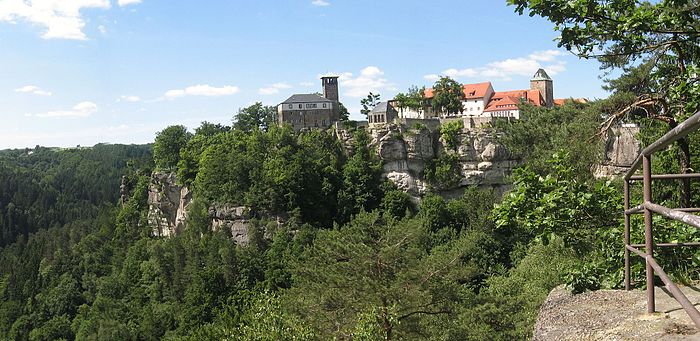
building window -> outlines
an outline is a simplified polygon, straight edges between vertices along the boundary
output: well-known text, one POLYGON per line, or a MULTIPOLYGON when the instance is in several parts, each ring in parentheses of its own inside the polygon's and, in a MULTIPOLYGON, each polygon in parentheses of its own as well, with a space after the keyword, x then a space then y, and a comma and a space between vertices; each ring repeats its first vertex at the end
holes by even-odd
POLYGON ((299 109, 302 109, 302 104, 299 104, 299 109))
POLYGON ((293 109, 293 105, 291 104, 288 105, 289 109, 293 109))
POLYGON ((325 103, 323 103, 323 108, 326 108, 327 104, 325 103))

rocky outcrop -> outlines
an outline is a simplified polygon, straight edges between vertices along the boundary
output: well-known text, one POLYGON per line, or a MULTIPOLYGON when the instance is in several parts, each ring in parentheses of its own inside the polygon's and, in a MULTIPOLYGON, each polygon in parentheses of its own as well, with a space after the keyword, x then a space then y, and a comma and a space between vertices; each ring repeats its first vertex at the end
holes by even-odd
MULTIPOLYGON (((181 186, 177 184, 175 173, 159 172, 154 172, 151 177, 151 182, 149 186, 148 203, 149 207, 148 214, 149 225, 152 229, 152 235, 160 237, 168 237, 181 233, 185 228, 188 209, 192 201, 192 193, 187 186, 181 186)), ((208 217, 211 221, 212 230, 225 230, 239 245, 247 245, 250 240, 249 232, 250 228, 249 211, 245 206, 236 206, 228 204, 215 204, 208 208, 208 217)))
MULTIPOLYGON (((656 308, 657 314, 646 314, 646 291, 638 290, 600 290, 574 295, 560 285, 552 291, 541 306, 533 332, 533 340, 699 340, 700 336, 687 314, 665 287, 655 287, 656 308)), ((694 305, 700 304, 700 292, 697 287, 679 287, 694 305)))
POLYGON ((176 183, 176 174, 167 172, 154 172, 151 177, 151 183, 149 184, 148 203, 149 207, 148 214, 148 221, 154 236, 158 236, 167 237, 175 235, 183 230, 187 214, 187 209, 192 199, 192 195, 189 189, 185 186, 181 186, 176 183))
MULTIPOLYGON (((377 155, 383 162, 383 176, 390 180, 400 189, 418 198, 424 195, 431 187, 425 179, 425 172, 427 164, 444 153, 457 156, 460 177, 459 181, 455 181, 456 185, 448 188, 432 188, 447 196, 459 196, 467 186, 486 186, 493 187, 500 191, 506 190, 507 184, 507 177, 519 161, 498 142, 493 131, 486 129, 465 129, 456 136, 458 141, 456 151, 445 147, 446 143, 442 140, 439 131, 420 127, 408 128, 402 125, 388 125, 371 129, 372 144, 375 148, 377 155)), ((338 135, 346 137, 343 142, 350 141, 346 131, 338 135)))
POLYGON ((461 167, 461 175, 460 186, 471 186, 473 185, 497 187, 506 185, 508 177, 514 167, 518 165, 519 160, 515 157, 501 144, 496 139, 496 135, 492 130, 476 129, 468 129, 459 135, 459 143, 456 152, 449 150, 445 150, 446 153, 456 153, 461 167))
POLYGON ((226 204, 222 205, 217 204, 208 209, 208 214, 212 221, 212 228, 214 231, 225 230, 227 233, 230 232, 231 238, 236 241, 238 245, 248 245, 250 238, 249 234, 250 230, 249 213, 249 209, 244 206, 235 206, 226 204))
POLYGON ((623 176, 628 171, 635 159, 641 151, 641 146, 640 141, 635 137, 639 132, 639 126, 622 126, 610 129, 604 136, 605 142, 605 152, 604 159, 601 164, 595 167, 593 171, 595 177, 598 178, 623 176))

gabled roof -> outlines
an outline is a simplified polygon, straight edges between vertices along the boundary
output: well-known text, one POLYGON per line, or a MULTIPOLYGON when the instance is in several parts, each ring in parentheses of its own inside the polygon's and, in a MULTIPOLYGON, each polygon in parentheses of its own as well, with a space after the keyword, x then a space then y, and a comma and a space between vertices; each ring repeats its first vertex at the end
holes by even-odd
POLYGON ((315 102, 332 102, 332 101, 324 97, 317 94, 295 94, 280 104, 304 103, 315 102))
POLYGON ((464 84, 463 87, 466 99, 483 98, 487 95, 488 91, 491 87, 491 82, 482 82, 484 83, 468 84, 464 84))
POLYGON ((552 80, 548 75, 544 69, 540 68, 535 74, 531 80, 534 81, 541 81, 543 80, 552 81, 552 80))
POLYGON ((380 102, 372 109, 371 113, 383 113, 387 112, 388 108, 389 107, 388 102, 380 102))
POLYGON ((539 90, 533 89, 529 90, 519 90, 503 92, 495 92, 486 108, 483 110, 486 112, 502 110, 517 110, 521 99, 526 101, 536 106, 540 106, 544 105, 544 101, 539 90))
MULTIPOLYGON (((463 85, 463 91, 466 99, 472 99, 483 98, 487 95, 488 91, 491 87, 491 82, 482 82, 484 83, 466 84, 463 85)), ((434 90, 431 88, 425 90, 425 98, 432 98, 434 95, 434 90)))
POLYGON ((520 98, 511 96, 502 96, 498 97, 494 96, 487 107, 484 110, 484 112, 498 111, 505 110, 517 110, 520 103, 520 98))

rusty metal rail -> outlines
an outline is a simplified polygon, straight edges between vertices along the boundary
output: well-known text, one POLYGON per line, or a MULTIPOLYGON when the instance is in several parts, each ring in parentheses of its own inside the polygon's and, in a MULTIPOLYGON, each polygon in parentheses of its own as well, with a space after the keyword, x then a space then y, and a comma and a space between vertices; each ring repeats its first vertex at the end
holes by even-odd
POLYGON ((700 129, 700 113, 699 111, 644 149, 634 161, 630 169, 624 177, 624 232, 625 290, 631 290, 630 251, 645 259, 646 269, 647 313, 655 313, 654 278, 654 272, 658 275, 695 324, 696 328, 700 329, 700 313, 657 263, 653 256, 655 247, 700 247, 700 242, 662 243, 654 243, 653 233, 652 214, 658 214, 670 219, 675 220, 700 229, 700 217, 689 212, 700 212, 700 208, 687 208, 671 209, 652 202, 652 180, 700 179, 700 173, 668 174, 651 175, 651 155, 664 149, 676 141, 699 129, 700 129), (630 244, 630 218, 632 214, 644 213, 645 231, 645 244, 630 244), (632 182, 642 180, 643 190, 643 204, 630 208, 630 186, 632 182), (643 175, 634 175, 641 165, 643 175), (644 247, 645 253, 637 248, 644 247))

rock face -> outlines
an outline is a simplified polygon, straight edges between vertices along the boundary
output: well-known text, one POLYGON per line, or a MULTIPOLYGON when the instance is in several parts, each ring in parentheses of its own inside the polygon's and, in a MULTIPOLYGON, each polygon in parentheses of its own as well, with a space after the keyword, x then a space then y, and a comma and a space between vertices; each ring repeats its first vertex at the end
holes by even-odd
POLYGON ((226 205, 214 205, 208 209, 208 214, 212 221, 212 227, 213 231, 224 230, 230 231, 232 240, 233 239, 240 245, 247 246, 250 240, 249 232, 250 228, 249 217, 249 211, 247 207, 243 206, 235 206, 224 204, 226 205))
POLYGON ((635 138, 639 131, 639 127, 635 126, 623 126, 610 129, 605 135, 606 144, 605 149, 605 154, 603 162, 594 169, 594 176, 597 178, 622 176, 628 171, 636 157, 641 151, 641 143, 635 138))
POLYGON ((159 172, 154 172, 151 177, 151 183, 149 184, 148 203, 149 207, 148 214, 148 222, 152 229, 152 234, 156 236, 169 237, 181 232, 184 228, 185 221, 188 207, 192 199, 191 193, 187 187, 177 185, 176 181, 176 177, 174 173, 159 172))
MULTIPOLYGON (((185 229, 185 223, 187 216, 187 211, 192 201, 192 193, 188 187, 177 185, 175 173, 154 172, 151 177, 151 182, 149 186, 148 203, 149 207, 148 220, 153 236, 166 237, 177 235, 185 229)), ((249 234, 249 222, 248 209, 243 206, 235 206, 227 204, 216 204, 208 208, 208 217, 211 221, 212 230, 229 230, 232 237, 239 245, 247 245, 250 239, 249 234)))
MULTIPOLYGON (((372 144, 377 152, 377 156, 383 161, 383 175, 392 182, 400 189, 418 198, 424 195, 430 187, 425 178, 425 170, 428 163, 443 154, 457 156, 460 178, 453 187, 437 189, 445 196, 459 196, 467 186, 489 186, 503 192, 507 187, 506 178, 519 161, 498 142, 493 131, 486 129, 466 129, 457 135, 458 142, 456 151, 445 147, 446 143, 441 139, 439 131, 432 131, 425 127, 408 128, 401 125, 388 125, 370 130, 372 138, 372 144)), ((340 140, 346 142, 350 140, 346 131, 338 135, 346 138, 340 140)))

